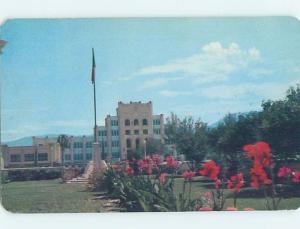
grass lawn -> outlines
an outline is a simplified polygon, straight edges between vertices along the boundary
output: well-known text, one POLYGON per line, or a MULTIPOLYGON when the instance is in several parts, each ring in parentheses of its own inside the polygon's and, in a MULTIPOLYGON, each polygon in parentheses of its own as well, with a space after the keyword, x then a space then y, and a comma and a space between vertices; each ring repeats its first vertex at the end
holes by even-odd
POLYGON ((13 182, 2 185, 2 190, 1 194, 3 207, 10 212, 23 213, 28 213, 73 212, 103 212, 102 201, 100 200, 92 200, 97 193, 86 192, 84 185, 78 184, 63 184, 58 180, 44 180, 42 181, 35 181, 13 182))
MULTIPOLYGON (((87 192, 84 185, 78 184, 63 184, 59 182, 59 180, 46 180, 44 181, 36 181, 14 182, 3 184, 1 193, 2 199, 2 205, 9 211, 19 213, 34 213, 73 212, 71 213, 80 212, 104 212, 106 211, 103 205, 106 200, 92 200, 98 193, 87 192)), ((265 210, 264 198, 239 198, 237 202, 238 209, 242 210, 243 208, 250 207, 259 210, 265 210)), ((300 196, 283 199, 280 205, 280 209, 297 209, 300 205, 300 196)), ((205 189, 202 182, 193 182, 192 189, 192 197, 196 198, 210 189, 205 189)), ((182 191, 183 179, 178 178, 175 185, 175 189, 178 194, 182 191)), ((225 207, 233 205, 233 199, 229 197, 226 201, 225 207)), ((230 194, 231 191, 226 191, 226 194, 230 194)))
MULTIPOLYGON (((242 198, 238 198, 237 203, 237 207, 239 210, 243 210, 245 208, 253 208, 256 210, 266 210, 265 203, 265 198, 261 197, 250 197, 246 198, 244 197, 242 198)), ((300 196, 294 196, 296 197, 291 197, 282 199, 279 205, 279 210, 287 210, 296 209, 300 207, 300 196)), ((204 188, 202 182, 193 182, 192 185, 192 190, 191 194, 192 198, 199 198, 201 194, 205 193, 206 191, 210 191, 210 189, 204 188)), ((183 180, 182 178, 177 178, 176 180, 175 187, 175 191, 178 193, 182 192, 183 180)), ((225 204, 225 208, 234 206, 233 205, 233 198, 227 198, 225 204)), ((232 195, 233 191, 229 190, 225 190, 225 195, 233 196, 232 195)))

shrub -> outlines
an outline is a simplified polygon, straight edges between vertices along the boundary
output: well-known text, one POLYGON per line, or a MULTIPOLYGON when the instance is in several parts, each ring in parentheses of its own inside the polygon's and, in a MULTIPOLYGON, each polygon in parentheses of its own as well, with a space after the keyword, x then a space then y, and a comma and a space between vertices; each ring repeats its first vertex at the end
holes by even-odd
POLYGON ((10 181, 19 181, 38 180, 43 180, 56 179, 61 177, 61 170, 59 169, 54 170, 52 169, 22 169, 18 170, 8 170, 7 173, 7 179, 10 181))

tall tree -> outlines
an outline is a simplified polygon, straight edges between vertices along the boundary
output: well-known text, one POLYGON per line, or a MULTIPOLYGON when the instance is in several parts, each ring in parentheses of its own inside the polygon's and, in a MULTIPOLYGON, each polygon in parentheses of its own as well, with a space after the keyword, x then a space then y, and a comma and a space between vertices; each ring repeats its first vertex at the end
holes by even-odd
POLYGON ((269 142, 272 148, 274 156, 279 159, 284 159, 295 158, 296 155, 300 155, 300 84, 295 87, 291 87, 287 92, 286 98, 282 100, 274 101, 267 101, 262 104, 263 109, 262 114, 262 134, 264 139, 269 142))

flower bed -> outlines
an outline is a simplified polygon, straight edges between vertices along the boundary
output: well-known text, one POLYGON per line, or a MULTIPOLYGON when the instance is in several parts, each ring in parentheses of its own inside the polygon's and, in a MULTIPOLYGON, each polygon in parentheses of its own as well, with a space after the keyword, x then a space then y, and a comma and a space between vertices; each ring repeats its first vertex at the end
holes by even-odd
POLYGON ((256 144, 244 146, 245 156, 251 160, 251 167, 246 174, 236 170, 236 174, 226 177, 224 170, 212 160, 206 161, 198 171, 184 171, 181 176, 183 180, 182 190, 178 193, 174 192, 176 173, 179 163, 174 157, 168 156, 164 158, 164 167, 160 166, 161 162, 159 155, 148 156, 141 160, 135 160, 127 161, 125 165, 114 165, 108 169, 106 173, 103 177, 106 185, 107 193, 115 198, 120 198, 120 206, 128 211, 214 211, 226 210, 230 211, 237 210, 254 210, 250 208, 242 209, 237 209, 237 204, 238 198, 242 196, 257 197, 263 197, 265 200, 265 208, 269 210, 277 210, 282 199, 287 196, 287 192, 299 192, 300 171, 293 171, 290 167, 283 166, 274 174, 275 165, 272 159, 272 154, 269 145, 265 142, 257 142, 256 144), (193 182, 197 182, 209 190, 196 199, 191 197, 192 185, 193 182), (233 197, 233 205, 225 209, 225 202, 229 197, 233 197), (245 177, 249 177, 250 181, 246 181, 245 177), (232 194, 228 195, 230 189, 232 194))

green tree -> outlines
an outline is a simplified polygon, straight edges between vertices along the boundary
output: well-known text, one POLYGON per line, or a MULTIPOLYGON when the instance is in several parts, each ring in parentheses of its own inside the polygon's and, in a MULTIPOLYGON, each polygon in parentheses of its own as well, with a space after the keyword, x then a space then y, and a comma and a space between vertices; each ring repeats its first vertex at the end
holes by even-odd
POLYGON ((207 135, 208 129, 207 124, 201 121, 200 119, 196 121, 191 117, 187 117, 181 120, 172 112, 170 116, 167 120, 166 127, 165 126, 166 141, 167 141, 175 145, 177 152, 185 155, 188 160, 193 160, 200 161, 204 158, 207 153, 207 135))
POLYGON ((266 101, 262 103, 263 110, 262 113, 262 125, 261 127, 263 139, 270 143, 274 155, 279 159, 285 159, 294 158, 295 156, 300 154, 300 84, 295 87, 291 87, 287 92, 285 99, 276 101, 266 101))

